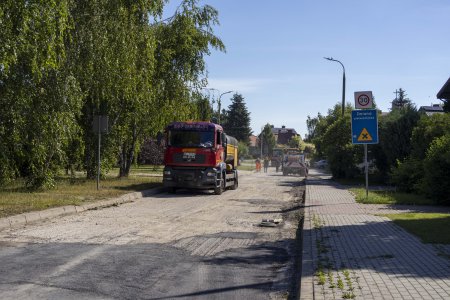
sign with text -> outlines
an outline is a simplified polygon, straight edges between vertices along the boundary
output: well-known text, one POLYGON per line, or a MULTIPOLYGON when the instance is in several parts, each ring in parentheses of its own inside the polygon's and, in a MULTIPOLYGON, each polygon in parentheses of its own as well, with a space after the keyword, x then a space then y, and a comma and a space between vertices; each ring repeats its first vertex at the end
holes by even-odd
POLYGON ((97 134, 100 133, 108 133, 108 116, 104 115, 95 115, 92 123, 93 132, 97 134))
POLYGON ((354 93, 355 99, 355 108, 358 109, 372 109, 373 107, 373 96, 371 91, 359 91, 361 92, 356 92, 354 93))
POLYGON ((352 113, 351 128, 352 126, 352 144, 378 144, 378 129, 377 110, 372 109, 370 110, 353 110, 352 113))

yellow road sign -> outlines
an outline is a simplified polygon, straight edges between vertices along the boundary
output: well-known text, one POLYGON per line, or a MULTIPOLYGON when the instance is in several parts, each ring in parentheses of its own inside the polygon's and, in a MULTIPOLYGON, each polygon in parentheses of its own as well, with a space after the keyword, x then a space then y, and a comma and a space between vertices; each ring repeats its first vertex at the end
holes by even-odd
POLYGON ((357 140, 359 142, 365 142, 370 141, 368 142, 372 141, 372 137, 369 133, 366 128, 363 128, 357 140))

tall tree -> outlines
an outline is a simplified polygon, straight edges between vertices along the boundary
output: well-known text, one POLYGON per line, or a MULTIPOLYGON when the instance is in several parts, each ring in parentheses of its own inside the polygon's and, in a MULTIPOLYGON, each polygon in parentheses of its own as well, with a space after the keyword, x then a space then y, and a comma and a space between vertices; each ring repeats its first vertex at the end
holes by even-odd
POLYGON ((77 83, 70 72, 64 65, 66 54, 64 42, 70 26, 69 17, 69 0, 49 1, 31 0, 27 1, 3 0, 0 9, 0 35, 3 39, 0 48, 0 181, 4 181, 17 175, 25 177, 30 187, 50 187, 54 185, 54 177, 59 166, 63 164, 65 147, 76 131, 75 120, 79 114, 80 96, 77 83))
POLYGON ((204 57, 210 54, 210 48, 224 50, 224 45, 213 33, 212 27, 218 23, 218 12, 209 5, 200 6, 198 0, 183 0, 173 17, 160 21, 165 0, 146 1, 100 0, 66 0, 54 1, 32 0, 27 1, 3 0, 0 10, 0 97, 0 182, 16 176, 26 176, 32 186, 50 186, 56 170, 62 166, 69 168, 80 164, 80 154, 84 151, 84 164, 88 178, 94 177, 97 169, 97 138, 92 129, 92 123, 95 115, 108 115, 110 132, 102 141, 102 165, 108 167, 120 162, 120 176, 127 176, 137 150, 145 137, 155 136, 168 121, 197 118, 208 113, 203 101, 197 97, 195 91, 205 86, 207 74, 204 57))
POLYGON ((410 99, 405 96, 407 96, 406 91, 401 88, 399 88, 399 89, 395 91, 396 97, 392 102, 392 108, 394 109, 399 108, 403 108, 408 106, 411 105, 411 101, 410 99))
POLYGON ((299 134, 298 135, 291 138, 288 143, 289 147, 294 148, 298 148, 300 150, 304 150, 304 146, 305 146, 303 141, 299 134))
POLYGON ((380 118, 379 125, 379 144, 372 147, 378 169, 385 175, 390 171, 392 167, 396 166, 398 160, 401 161, 405 159, 411 152, 411 139, 413 130, 420 118, 420 116, 416 108, 410 105, 409 105, 399 110, 394 110, 387 115, 380 118))
POLYGON ((208 121, 211 120, 213 113, 212 107, 211 105, 208 97, 206 97, 200 93, 193 93, 193 97, 195 104, 197 112, 198 118, 198 120, 204 121, 208 121))
MULTIPOLYGON (((427 153, 433 141, 447 134, 450 135, 450 114, 435 114, 430 116, 423 114, 412 132, 411 141, 411 151, 406 159, 397 161, 395 166, 391 169, 390 180, 393 183, 400 189, 409 192, 413 191, 420 192, 425 188, 420 186, 420 182, 422 181, 427 170, 424 165, 424 161, 427 156, 427 153)), ((441 171, 439 170, 444 166, 441 164, 437 164, 431 168, 441 171)), ((445 179, 450 181, 450 178, 445 179)))
POLYGON ((351 144, 351 131, 350 116, 352 109, 351 105, 345 106, 344 116, 342 116, 341 105, 337 103, 333 108, 328 110, 328 116, 318 117, 318 121, 314 131, 314 137, 313 142, 317 151, 316 155, 320 158, 327 157, 333 177, 340 178, 353 177, 357 174, 356 164, 362 160, 362 148, 351 144))
POLYGON ((143 123, 143 114, 152 115, 151 108, 156 95, 153 91, 152 76, 155 64, 154 51, 156 43, 155 35, 150 26, 150 17, 157 17, 161 14, 164 1, 122 1, 100 0, 81 0, 72 2, 71 13, 73 24, 73 29, 67 43, 69 54, 68 64, 79 82, 84 95, 82 113, 79 123, 83 131, 83 139, 85 146, 85 164, 88 179, 95 177, 97 166, 96 152, 97 144, 97 138, 92 129, 92 123, 95 115, 108 115, 110 122, 110 132, 107 138, 102 139, 102 165, 107 167, 116 163, 118 156, 120 163, 120 175, 126 174, 131 164, 129 157, 133 158, 135 148, 141 135, 141 126, 151 124, 151 119, 143 123))
MULTIPOLYGON (((340 103, 336 103, 332 109, 329 109, 327 115, 325 116, 318 114, 317 118, 317 121, 313 121, 315 125, 314 124, 313 134, 314 138, 309 139, 315 146, 317 159, 318 158, 322 159, 325 155, 324 150, 328 144, 328 140, 324 140, 325 133, 328 129, 342 114, 342 107, 340 103)), ((351 105, 348 104, 345 108, 345 112, 353 110, 352 109, 351 105)))
POLYGON ((311 118, 308 114, 306 123, 307 125, 307 129, 308 133, 306 138, 304 139, 310 142, 315 138, 316 134, 316 129, 317 125, 321 119, 322 117, 320 113, 318 113, 317 117, 311 118))
POLYGON ((264 127, 259 137, 262 142, 262 149, 263 155, 267 155, 271 156, 276 145, 276 141, 272 131, 273 126, 271 124, 267 123, 264 127))
POLYGON ((226 132, 240 141, 247 143, 249 142, 249 137, 252 133, 250 125, 250 114, 247 109, 243 96, 241 94, 235 93, 231 99, 231 103, 228 107, 226 114, 226 119, 224 125, 223 125, 226 132))

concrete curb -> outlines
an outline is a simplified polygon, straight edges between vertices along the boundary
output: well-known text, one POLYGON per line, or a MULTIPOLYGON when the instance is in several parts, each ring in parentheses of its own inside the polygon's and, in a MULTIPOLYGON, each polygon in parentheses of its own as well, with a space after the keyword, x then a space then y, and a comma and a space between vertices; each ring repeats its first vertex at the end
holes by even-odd
POLYGON ((300 282, 299 295, 296 297, 301 300, 309 300, 314 299, 314 271, 312 255, 312 242, 311 229, 312 231, 311 218, 309 208, 310 197, 308 189, 308 181, 306 178, 305 183, 305 200, 303 232, 302 249, 302 255, 301 278, 300 282))
POLYGON ((22 227, 28 224, 51 219, 56 217, 75 214, 90 210, 102 208, 128 203, 141 198, 146 197, 164 192, 164 187, 158 187, 152 189, 125 194, 116 198, 101 200, 84 205, 77 206, 73 205, 52 208, 40 211, 30 212, 12 216, 4 218, 0 218, 0 230, 22 227))

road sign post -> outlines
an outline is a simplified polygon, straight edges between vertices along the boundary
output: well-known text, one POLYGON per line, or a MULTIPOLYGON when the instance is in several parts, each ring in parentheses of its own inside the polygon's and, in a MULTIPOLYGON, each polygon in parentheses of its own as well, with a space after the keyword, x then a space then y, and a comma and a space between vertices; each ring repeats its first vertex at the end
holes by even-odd
POLYGON ((104 115, 95 115, 93 121, 93 131, 98 134, 98 152, 97 159, 98 157, 97 174, 97 190, 99 190, 100 183, 101 165, 101 156, 100 158, 101 152, 100 150, 101 146, 101 134, 104 133, 108 133, 108 116, 104 115))
POLYGON ((377 110, 373 109, 368 110, 353 110, 352 113, 351 125, 352 129, 352 144, 364 144, 365 161, 364 159, 365 167, 366 191, 366 199, 368 196, 368 171, 367 148, 368 144, 378 144, 378 127, 377 110))

